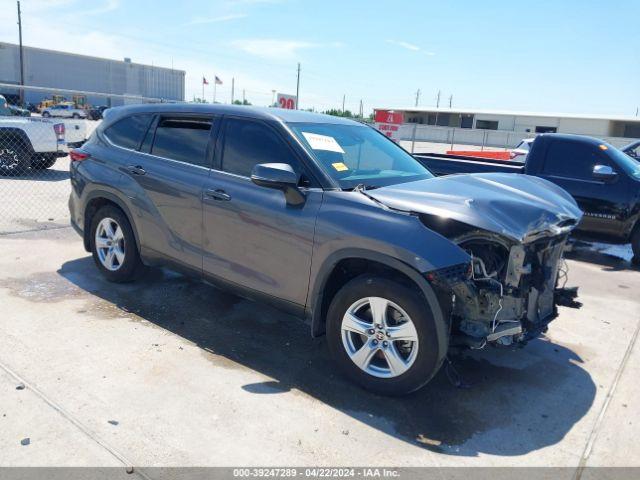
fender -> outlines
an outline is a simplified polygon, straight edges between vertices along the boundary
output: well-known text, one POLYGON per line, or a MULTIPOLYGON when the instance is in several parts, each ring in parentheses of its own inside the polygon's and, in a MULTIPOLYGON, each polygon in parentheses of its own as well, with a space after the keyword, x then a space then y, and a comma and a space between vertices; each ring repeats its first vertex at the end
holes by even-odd
POLYGON ((314 338, 324 333, 324 322, 322 317, 321 308, 325 286, 328 279, 335 266, 342 260, 353 258, 371 260, 387 266, 402 273, 412 280, 421 290, 433 315, 437 331, 439 350, 442 355, 446 354, 448 347, 449 330, 435 292, 425 277, 412 267, 390 256, 374 251, 356 248, 347 248, 334 252, 328 256, 320 267, 317 276, 311 279, 305 312, 311 323, 311 333, 314 338))
POLYGON ((86 217, 86 206, 93 200, 97 198, 104 198, 114 203, 124 212, 132 227, 138 251, 140 251, 141 243, 137 227, 132 214, 125 201, 117 194, 103 189, 95 189, 88 193, 82 204, 85 209, 82 214, 84 225, 82 225, 84 246, 86 251, 90 251, 90 229, 86 217))

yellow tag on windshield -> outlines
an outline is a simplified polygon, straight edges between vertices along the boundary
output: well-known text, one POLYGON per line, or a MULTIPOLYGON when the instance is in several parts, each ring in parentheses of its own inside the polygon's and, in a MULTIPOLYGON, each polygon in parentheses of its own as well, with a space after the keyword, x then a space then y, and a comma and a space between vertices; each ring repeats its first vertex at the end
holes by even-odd
POLYGON ((335 170, 340 172, 349 170, 348 169, 348 167, 342 162, 335 162, 337 163, 332 163, 332 166, 335 170))

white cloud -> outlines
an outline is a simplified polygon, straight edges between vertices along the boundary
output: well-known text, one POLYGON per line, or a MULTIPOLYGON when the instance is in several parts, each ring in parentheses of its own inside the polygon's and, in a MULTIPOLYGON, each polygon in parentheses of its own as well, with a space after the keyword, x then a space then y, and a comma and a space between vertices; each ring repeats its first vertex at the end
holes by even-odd
POLYGON ((189 22, 185 25, 195 25, 217 23, 224 22, 243 18, 247 18, 247 14, 242 14, 238 13, 236 14, 230 14, 218 16, 210 17, 203 16, 195 17, 189 22))
POLYGON ((420 46, 404 41, 389 39, 387 43, 415 52, 421 52, 428 56, 434 56, 435 54, 434 52, 424 51, 420 46))
POLYGON ((303 41, 275 39, 244 39, 232 41, 232 45, 246 53, 268 59, 284 59, 288 60, 297 56, 300 50, 323 46, 320 44, 303 41))

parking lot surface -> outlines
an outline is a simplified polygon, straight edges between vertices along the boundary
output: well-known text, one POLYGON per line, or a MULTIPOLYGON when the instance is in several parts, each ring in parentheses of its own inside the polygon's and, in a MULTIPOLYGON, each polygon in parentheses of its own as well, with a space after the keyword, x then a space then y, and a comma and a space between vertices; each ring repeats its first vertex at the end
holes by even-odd
POLYGON ((168 271, 152 270, 137 284, 111 285, 102 279, 75 233, 69 227, 0 236, 0 454, 2 466, 210 466, 257 465, 528 466, 640 466, 637 432, 640 413, 640 349, 638 345, 640 273, 625 260, 583 247, 569 254, 569 285, 579 285, 582 310, 563 309, 546 336, 517 351, 490 349, 451 359, 456 370, 442 370, 429 386, 405 398, 387 398, 369 394, 339 376, 330 362, 324 338, 311 339, 307 324, 267 306, 254 303, 168 271), (466 388, 456 388, 449 379, 458 372, 466 388))

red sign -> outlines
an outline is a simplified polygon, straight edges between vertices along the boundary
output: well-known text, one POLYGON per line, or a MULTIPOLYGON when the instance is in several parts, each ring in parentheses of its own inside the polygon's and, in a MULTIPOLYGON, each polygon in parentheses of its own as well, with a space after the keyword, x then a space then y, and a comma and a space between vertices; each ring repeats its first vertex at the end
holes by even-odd
POLYGON ((278 93, 277 98, 277 102, 279 107, 285 109, 290 109, 294 110, 297 109, 297 98, 295 95, 291 95, 280 93, 278 93))
POLYGON ((376 123, 399 124, 404 123, 403 112, 397 112, 390 110, 376 110, 375 113, 374 120, 376 123))

